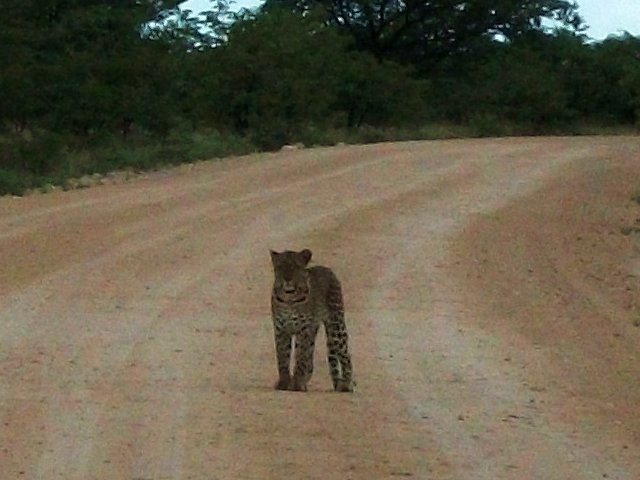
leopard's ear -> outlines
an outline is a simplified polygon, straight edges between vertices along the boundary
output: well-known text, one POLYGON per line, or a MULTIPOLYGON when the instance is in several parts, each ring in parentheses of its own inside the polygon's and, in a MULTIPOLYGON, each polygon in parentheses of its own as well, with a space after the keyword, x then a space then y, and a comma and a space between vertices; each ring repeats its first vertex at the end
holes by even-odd
POLYGON ((312 252, 308 249, 304 249, 298 253, 298 257, 303 265, 306 266, 309 262, 310 261, 312 256, 312 252))
POLYGON ((280 254, 279 253, 275 251, 270 249, 271 250, 269 250, 272 262, 272 264, 276 265, 275 264, 277 258, 280 254))

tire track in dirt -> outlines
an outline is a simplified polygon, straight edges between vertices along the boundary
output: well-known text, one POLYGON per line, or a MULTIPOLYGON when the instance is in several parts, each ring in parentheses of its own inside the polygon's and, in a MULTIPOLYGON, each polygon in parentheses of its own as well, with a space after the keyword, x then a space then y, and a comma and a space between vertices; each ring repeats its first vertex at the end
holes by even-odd
MULTIPOLYGON (((545 416, 529 412, 528 395, 495 358, 501 344, 478 330, 459 331, 458 318, 472 314, 466 299, 447 278, 447 241, 473 216, 485 214, 547 180, 560 164, 599 154, 593 139, 517 139, 464 142, 419 142, 297 152, 195 166, 189 173, 148 178, 127 186, 106 187, 14 205, 0 198, 0 224, 17 228, 0 239, 0 248, 17 248, 18 243, 73 227, 66 249, 80 253, 67 259, 50 257, 32 276, 0 291, 0 372, 0 417, 5 427, 0 443, 0 469, 11 478, 144 478, 199 479, 224 478, 379 479, 407 476, 436 479, 554 477, 574 478, 606 463, 600 458, 587 459, 577 450, 573 464, 549 463, 569 451, 565 434, 549 425, 545 416), (319 341, 314 378, 308 395, 272 391, 275 367, 269 311, 270 272, 267 249, 312 247, 319 262, 333 266, 344 283, 359 391, 352 396, 330 393, 323 342, 319 341), (537 447, 535 458, 518 446, 537 447)), ((45 251, 58 248, 54 238, 39 245, 45 251)), ((2 260, 11 263, 21 258, 8 253, 2 260)))
POLYGON ((568 459, 581 465, 591 465, 592 476, 633 480, 640 477, 640 458, 637 447, 639 422, 634 407, 639 397, 636 379, 639 375, 637 347, 638 331, 632 324, 637 311, 637 277, 631 266, 638 255, 638 239, 633 235, 624 235, 619 231, 637 221, 638 205, 630 201, 630 195, 637 189, 639 144, 635 138, 611 143, 602 157, 594 156, 569 165, 537 195, 519 200, 501 209, 496 215, 473 222, 455 242, 454 249, 458 257, 466 260, 466 271, 458 267, 450 270, 469 290, 471 301, 477 304, 476 327, 495 333, 510 351, 507 355, 512 368, 520 367, 519 378, 524 385, 536 390, 535 399, 542 405, 547 421, 570 433, 568 459), (534 363, 529 351, 533 348, 536 354, 534 363), (513 294, 504 294, 513 284, 513 294))
MULTIPOLYGON (((163 310, 183 292, 187 292, 206 276, 211 267, 202 267, 199 275, 191 265, 184 265, 187 272, 182 280, 174 273, 163 288, 157 277, 167 273, 151 271, 152 275, 130 275, 155 261, 181 237, 186 237, 186 226, 191 226, 192 234, 218 233, 230 230, 216 248, 227 256, 238 235, 228 224, 231 218, 242 213, 250 219, 256 212, 259 195, 249 194, 253 208, 246 209, 246 200, 225 199, 235 207, 215 220, 212 210, 218 210, 217 206, 196 207, 182 203, 179 209, 161 207, 167 214, 140 222, 141 213, 131 214, 131 203, 116 211, 126 222, 118 227, 130 229, 126 241, 87 262, 77 261, 71 266, 42 278, 21 295, 9 297, 3 316, 10 323, 4 322, 4 359, 22 359, 6 384, 6 391, 13 391, 15 402, 23 402, 32 392, 20 388, 26 379, 40 377, 36 388, 39 403, 30 411, 32 436, 45 437, 38 441, 40 456, 37 474, 63 478, 87 478, 91 473, 114 473, 111 465, 121 465, 116 475, 130 471, 137 474, 180 476, 182 455, 178 454, 168 464, 164 460, 167 447, 162 441, 174 435, 185 415, 172 416, 171 412, 176 405, 185 405, 179 397, 167 403, 164 411, 153 416, 163 426, 153 434, 154 424, 136 428, 145 432, 146 440, 139 445, 139 453, 152 457, 146 461, 135 461, 130 453, 124 457, 130 460, 128 468, 116 455, 114 462, 101 453, 92 461, 87 461, 87 449, 101 451, 99 436, 108 437, 108 432, 100 430, 100 419, 109 407, 122 414, 117 399, 112 406, 105 402, 106 392, 113 390, 127 399, 123 391, 135 391, 152 372, 131 372, 135 362, 128 363, 133 351, 139 350, 151 331, 162 330, 159 318, 163 316, 163 310), (21 353, 31 351, 29 331, 39 331, 43 346, 39 355, 54 358, 46 367, 21 353), (98 325, 110 324, 108 329, 91 333, 79 320, 98 325), (65 452, 78 452, 84 462, 70 462, 65 452), (76 357, 88 363, 82 372, 75 371, 76 357), (65 380, 61 382, 49 379, 47 372, 55 372, 65 380), (129 378, 131 383, 119 384, 120 378, 129 378), (195 225, 199 220, 207 220, 202 227, 195 225), (91 295, 101 289, 106 295, 91 295), (71 388, 73 395, 64 394, 71 388), (82 339, 89 332, 89 339, 82 339)), ((80 215, 66 220, 76 221, 79 232, 93 227, 93 217, 73 205, 72 210, 80 215)), ((267 191, 265 195, 293 191, 294 200, 311 181, 305 177, 301 182, 267 191)), ((166 362, 162 364, 163 378, 180 379, 180 372, 166 362)), ((280 229, 289 222, 276 215, 274 229, 280 229)), ((152 405, 162 405, 161 398, 152 395, 145 400, 152 405)), ((341 172, 329 172, 325 178, 335 178, 341 172)), ((258 238, 266 232, 262 231, 247 238, 258 238)), ((148 355, 158 357, 158 352, 153 348, 148 355)), ((172 452, 180 451, 172 440, 172 452)), ((10 407, 7 418, 17 411, 10 407)), ((173 263, 164 256, 163 265, 173 263)), ((117 431, 114 440, 115 445, 121 432, 117 431)), ((183 397, 178 389, 173 395, 183 397)), ((141 208, 149 209, 148 201, 141 208)), ((92 213, 98 215, 105 212, 100 210, 92 213)), ((355 165, 360 170, 367 165, 355 165)), ((247 220, 236 220, 239 225, 247 220)))
MULTIPOLYGON (((473 306, 447 275, 448 243, 474 216, 490 214, 517 197, 530 194, 556 175, 565 163, 599 157, 602 151, 578 148, 569 155, 564 151, 536 153, 534 161, 520 160, 506 166, 504 157, 484 164, 484 180, 474 179, 467 188, 450 189, 440 198, 420 192, 413 192, 413 199, 399 198, 396 205, 382 205, 369 215, 364 227, 357 234, 362 244, 371 243, 374 218, 388 216, 384 210, 404 212, 387 225, 374 259, 381 262, 383 275, 371 287, 372 294, 365 300, 371 310, 366 314, 378 319, 372 323, 377 329, 380 354, 409 405, 409 411, 414 420, 437 437, 440 451, 455 451, 461 460, 451 478, 557 478, 578 479, 601 475, 604 471, 612 478, 631 478, 631 472, 610 457, 606 446, 588 432, 558 427, 536 402, 536 395, 505 362, 500 350, 507 348, 496 337, 469 326, 469 317, 474 315, 473 306), (392 285, 403 285, 399 292, 392 290, 392 285), (442 211, 456 212, 443 218, 442 211), (418 385, 431 386, 423 390, 418 385)), ((335 232, 343 241, 354 239, 350 225, 357 223, 356 216, 335 232)), ((346 252, 353 263, 359 252, 346 252)))
MULTIPOLYGON (((268 267, 260 272, 265 293, 255 311, 249 313, 251 320, 250 331, 260 331, 264 346, 261 350, 261 359, 255 362, 261 374, 259 383, 254 379, 248 383, 243 379, 251 370, 246 364, 233 361, 239 351, 249 355, 253 347, 248 343, 253 340, 242 333, 248 327, 237 326, 237 311, 233 307, 227 312, 219 306, 215 299, 226 300, 232 305, 242 305, 243 298, 234 298, 243 293, 242 289, 238 292, 228 286, 242 284, 239 274, 245 275, 255 269, 256 257, 268 258, 265 244, 282 239, 283 235, 297 237, 305 230, 310 229, 326 216, 323 206, 326 199, 322 195, 314 198, 320 205, 316 215, 308 214, 295 223, 283 222, 289 215, 267 216, 268 209, 253 222, 239 228, 235 234, 236 244, 225 252, 223 263, 213 262, 219 267, 229 266, 227 283, 218 283, 207 290, 207 297, 211 299, 219 322, 230 324, 224 335, 233 337, 233 344, 222 343, 210 354, 213 365, 228 365, 213 383, 215 409, 203 408, 202 399, 192 399, 201 407, 188 409, 199 419, 207 418, 207 424, 218 426, 216 434, 208 439, 216 446, 217 454, 202 455, 206 450, 186 447, 191 473, 185 472, 184 477, 205 478, 207 470, 197 471, 203 468, 218 472, 222 471, 234 478, 258 478, 265 469, 277 467, 306 478, 327 477, 323 467, 330 458, 338 473, 349 475, 356 471, 359 477, 374 471, 379 475, 381 467, 374 461, 355 460, 359 455, 346 455, 338 447, 348 452, 362 453, 362 445, 358 442, 344 444, 336 434, 331 433, 334 410, 316 406, 317 398, 308 398, 314 406, 310 418, 302 414, 299 422, 292 422, 291 412, 301 399, 295 395, 285 399, 286 410, 279 403, 280 397, 269 388, 273 381, 273 368, 264 369, 263 365, 273 365, 271 329, 268 319, 268 267), (300 437, 300 443, 314 444, 304 456, 291 450, 291 440, 300 437), (248 447, 266 433, 279 430, 281 435, 271 436, 266 444, 262 439, 252 448, 248 447), (247 392, 258 394, 262 401, 254 402, 246 400, 247 392), (274 443, 287 452, 280 463, 274 443), (246 449, 252 451, 251 462, 246 462, 246 449), (228 415, 236 410, 243 410, 243 416, 228 415), (265 386, 255 393, 255 383, 265 386)), ((373 452, 384 450, 383 433, 377 432, 370 445, 373 452)), ((340 208, 346 212, 363 203, 369 205, 371 200, 354 198, 340 208)), ((299 208, 299 193, 294 189, 283 204, 299 208)), ((333 399, 331 394, 326 400, 343 404, 352 412, 359 407, 348 399, 333 399)), ((148 470, 137 474, 154 479, 158 471, 148 470)), ((365 415, 359 423, 362 430, 369 419, 365 415)), ((337 210, 331 215, 339 217, 341 212, 337 210)), ((195 437, 207 436, 203 431, 195 437)), ((379 413, 380 409, 376 408, 371 414, 379 413)), ((187 442, 198 442, 197 438, 187 442)), ((201 372, 195 372, 197 378, 201 372)))

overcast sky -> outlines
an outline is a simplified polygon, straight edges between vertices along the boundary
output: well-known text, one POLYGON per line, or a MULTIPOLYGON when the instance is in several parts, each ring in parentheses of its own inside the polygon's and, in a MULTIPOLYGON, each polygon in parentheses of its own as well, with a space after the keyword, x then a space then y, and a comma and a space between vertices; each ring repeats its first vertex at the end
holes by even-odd
MULTIPOLYGON (((636 36, 640 36, 640 0, 578 0, 579 10, 589 27, 586 33, 596 39, 602 39, 611 34, 616 34, 626 31, 636 36)), ((186 8, 195 12, 206 10, 211 3, 207 0, 189 0, 182 3, 182 8, 186 8)), ((233 10, 243 7, 254 7, 261 4, 261 0, 236 0, 233 10)))

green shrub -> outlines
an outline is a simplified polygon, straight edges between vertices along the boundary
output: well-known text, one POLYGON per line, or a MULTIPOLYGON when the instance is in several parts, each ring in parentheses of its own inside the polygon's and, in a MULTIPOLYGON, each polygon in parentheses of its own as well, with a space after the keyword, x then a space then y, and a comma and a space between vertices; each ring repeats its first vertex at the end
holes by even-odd
POLYGON ((33 177, 23 172, 12 170, 0 169, 0 196, 9 194, 12 195, 19 196, 24 194, 25 190, 33 186, 33 177))
POLYGON ((250 153, 256 150, 252 143, 246 138, 236 135, 228 133, 224 134, 214 130, 206 131, 192 133, 187 153, 190 160, 201 159, 221 158, 231 155, 238 155, 250 153))

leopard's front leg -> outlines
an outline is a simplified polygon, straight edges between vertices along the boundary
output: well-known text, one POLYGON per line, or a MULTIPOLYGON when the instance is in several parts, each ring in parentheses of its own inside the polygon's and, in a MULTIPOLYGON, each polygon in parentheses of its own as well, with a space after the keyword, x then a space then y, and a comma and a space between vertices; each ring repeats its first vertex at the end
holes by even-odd
POLYGON ((298 333, 295 338, 295 366, 291 389, 297 391, 306 391, 308 383, 313 373, 313 359, 316 339, 319 327, 317 324, 307 326, 298 333))
POLYGON ((290 360, 292 345, 292 335, 280 329, 275 329, 275 337, 277 361, 279 377, 274 387, 279 390, 288 390, 291 384, 290 366, 290 360))

